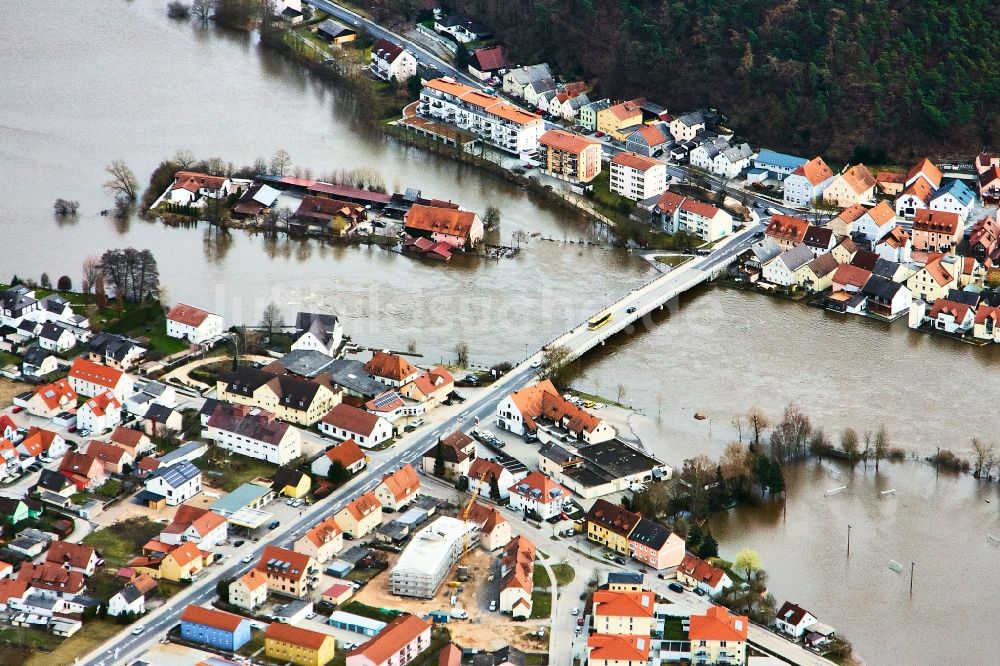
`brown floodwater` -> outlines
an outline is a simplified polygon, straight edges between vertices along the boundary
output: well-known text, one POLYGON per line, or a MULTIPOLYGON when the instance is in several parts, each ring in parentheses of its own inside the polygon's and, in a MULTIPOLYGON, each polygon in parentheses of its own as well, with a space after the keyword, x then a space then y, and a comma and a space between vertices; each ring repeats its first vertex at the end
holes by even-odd
MULTIPOLYGON (((266 303, 275 301, 291 316, 297 309, 336 310, 357 341, 400 349, 412 340, 429 359, 447 358, 456 339, 468 341, 473 361, 486 363, 519 357, 654 275, 648 264, 623 251, 571 243, 594 235, 582 221, 490 176, 384 138, 354 121, 351 99, 258 47, 255 37, 169 21, 160 0, 136 0, 99 8, 91 3, 66 3, 43 17, 28 3, 5 2, 0 34, 0 278, 69 274, 77 283, 82 260, 109 247, 148 247, 155 252, 170 302, 182 300, 223 312, 228 322, 254 322, 266 303), (330 246, 314 241, 270 240, 238 232, 219 237, 200 227, 178 228, 137 220, 119 223, 98 214, 112 202, 101 190, 106 163, 123 158, 144 182, 158 162, 180 148, 244 165, 283 148, 314 173, 367 166, 381 172, 389 188, 414 187, 481 212, 490 204, 502 209, 501 239, 520 227, 558 241, 532 240, 520 257, 494 262, 459 257, 448 266, 422 263, 378 248, 330 246), (81 215, 72 221, 54 219, 50 206, 57 196, 81 201, 81 215)), ((708 287, 684 297, 646 329, 616 338, 584 360, 577 386, 614 396, 620 383, 625 401, 658 421, 644 437, 647 445, 673 464, 702 451, 716 456, 735 435, 732 416, 755 404, 776 415, 792 399, 831 432, 850 424, 863 430, 886 422, 895 444, 923 456, 940 446, 966 453, 972 435, 990 440, 996 434, 997 352, 909 332, 902 322, 889 326, 743 292, 708 287), (691 419, 696 410, 710 415, 704 422, 691 419)), ((775 505, 729 512, 712 521, 727 556, 746 546, 760 550, 778 598, 793 598, 848 634, 871 664, 994 663, 998 550, 986 542, 987 534, 1000 534, 994 487, 909 462, 865 474, 807 464, 790 471, 787 518, 775 505), (917 562, 913 600, 908 595, 909 561, 917 562), (846 524, 853 525, 851 559, 845 559, 846 524), (890 558, 906 565, 904 574, 887 569, 890 558), (826 498, 824 490, 846 484, 845 492, 826 498)))

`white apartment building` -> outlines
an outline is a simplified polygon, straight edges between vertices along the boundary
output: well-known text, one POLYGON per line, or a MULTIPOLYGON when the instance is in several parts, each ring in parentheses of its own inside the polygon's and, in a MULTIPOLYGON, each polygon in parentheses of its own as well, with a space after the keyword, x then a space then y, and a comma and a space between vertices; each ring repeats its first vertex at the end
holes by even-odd
POLYGON ((185 339, 192 343, 198 344, 219 335, 223 332, 223 322, 220 315, 212 313, 184 304, 178 304, 171 309, 167 316, 167 322, 166 331, 168 336, 180 339, 185 339))
POLYGON ((612 158, 610 164, 610 187, 613 192, 630 199, 640 201, 662 194, 666 189, 667 185, 665 164, 654 159, 629 152, 620 152, 612 158))
POLYGON ((220 403, 208 421, 204 436, 214 441, 218 447, 246 456, 263 460, 280 465, 286 464, 301 455, 301 431, 287 423, 275 419, 274 414, 251 406, 220 403))
POLYGON ((464 84, 459 83, 448 77, 442 77, 428 82, 421 91, 418 112, 422 116, 446 122, 470 133, 488 143, 507 152, 517 154, 534 151, 538 148, 538 140, 545 130, 542 118, 464 84))
POLYGON ((664 229, 669 233, 676 233, 683 231, 694 234, 705 241, 713 241, 731 234, 733 230, 733 218, 729 213, 709 204, 668 191, 663 193, 654 210, 660 213, 664 229))

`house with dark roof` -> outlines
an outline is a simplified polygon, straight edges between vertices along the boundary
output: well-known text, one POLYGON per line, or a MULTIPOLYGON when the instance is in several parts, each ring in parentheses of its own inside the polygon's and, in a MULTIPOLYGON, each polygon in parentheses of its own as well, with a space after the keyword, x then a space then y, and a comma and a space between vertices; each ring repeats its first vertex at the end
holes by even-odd
POLYGON ((222 375, 217 382, 217 398, 222 401, 265 409, 273 413, 275 418, 299 425, 308 426, 317 422, 341 400, 341 389, 330 381, 328 376, 322 374, 310 379, 275 371, 272 363, 267 369, 242 366, 234 372, 222 375))
POLYGON ((588 540, 597 542, 610 549, 623 554, 629 554, 629 536, 641 517, 638 513, 633 513, 622 506, 599 498, 591 507, 586 516, 587 534, 588 540))
POLYGON ((685 540, 659 523, 646 518, 640 518, 629 535, 628 540, 629 553, 632 558, 657 570, 669 569, 678 566, 683 559, 686 545, 685 540))
POLYGON ((128 370, 141 362, 147 350, 135 340, 124 336, 101 331, 94 334, 87 343, 87 353, 91 361, 103 364, 119 370, 128 370))
POLYGON ((371 51, 371 61, 370 68, 373 74, 382 80, 404 82, 417 73, 417 60, 414 54, 399 45, 384 39, 380 39, 373 44, 371 51))
POLYGON ((309 351, 318 351, 330 357, 336 356, 343 338, 343 329, 336 314, 327 314, 300 312, 296 314, 295 337, 290 349, 294 351, 298 350, 309 351))
POLYGON ((453 36, 455 40, 462 44, 482 40, 492 36, 490 29, 480 22, 458 14, 440 17, 434 20, 434 30, 440 33, 445 33, 453 36))
POLYGON ((878 275, 872 275, 861 290, 867 297, 866 309, 868 313, 891 320, 895 319, 908 312, 912 298, 911 292, 904 283, 894 281, 878 275))
POLYGON ((317 36, 325 40, 333 43, 339 45, 356 40, 357 34, 355 30, 339 22, 332 19, 326 19, 314 29, 317 36))
POLYGON ((782 632, 796 639, 800 638, 809 626, 818 622, 817 618, 807 610, 790 601, 785 601, 778 610, 775 617, 775 626, 782 632))
POLYGON ((249 457, 280 465, 284 465, 301 455, 301 431, 285 422, 276 420, 274 414, 259 408, 238 404, 218 404, 202 435, 211 440, 219 447, 249 457))

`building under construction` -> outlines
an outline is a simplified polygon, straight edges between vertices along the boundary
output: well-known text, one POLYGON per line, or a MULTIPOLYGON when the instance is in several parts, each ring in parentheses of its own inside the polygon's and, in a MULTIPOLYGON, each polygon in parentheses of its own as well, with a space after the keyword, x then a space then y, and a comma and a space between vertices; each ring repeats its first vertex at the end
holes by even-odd
POLYGON ((417 532, 400 556, 389 577, 389 591, 395 595, 423 598, 433 598, 451 568, 461 557, 464 550, 472 547, 478 540, 478 526, 474 523, 450 517, 442 517, 417 532))

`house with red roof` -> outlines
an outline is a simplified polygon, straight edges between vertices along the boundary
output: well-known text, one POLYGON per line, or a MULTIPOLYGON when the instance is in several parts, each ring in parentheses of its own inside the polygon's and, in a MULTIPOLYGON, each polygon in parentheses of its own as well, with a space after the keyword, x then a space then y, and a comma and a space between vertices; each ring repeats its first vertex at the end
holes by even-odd
POLYGON ((536 514, 540 520, 547 520, 561 514, 565 503, 570 500, 570 492, 565 488, 540 471, 533 471, 526 476, 509 487, 509 508, 516 511, 522 511, 526 514, 536 514))
POLYGON ((94 548, 61 540, 53 541, 45 557, 45 563, 54 564, 87 576, 93 575, 96 569, 103 561, 97 554, 94 548))
MULTIPOLYGON (((63 456, 68 449, 64 438, 56 432, 35 426, 31 426, 25 436, 17 445, 18 451, 22 457, 38 459, 43 456, 50 459, 57 459, 63 456)), ((4 436, 1 432, 0 437, 4 436)))
POLYGON ((134 393, 134 383, 131 376, 120 370, 91 361, 83 357, 78 357, 74 361, 68 374, 68 380, 74 391, 81 396, 93 397, 111 391, 121 404, 134 393))
POLYGON ((47 563, 35 564, 26 561, 21 567, 17 576, 17 580, 25 583, 43 598, 52 599, 70 599, 78 595, 83 594, 86 588, 85 577, 83 573, 65 568, 62 564, 47 563))
POLYGON ((103 465, 95 456, 70 450, 63 457, 58 471, 73 483, 79 491, 90 489, 102 485, 108 477, 103 465))
POLYGON ((512 537, 512 526, 495 507, 475 502, 470 507, 466 520, 479 526, 479 544, 485 551, 493 551, 509 543, 512 537))
POLYGON ((553 129, 545 132, 539 139, 539 144, 545 151, 545 170, 548 175, 573 183, 590 182, 601 172, 602 145, 599 141, 559 129, 553 129))
POLYGON ((506 57, 502 46, 496 46, 475 49, 469 57, 468 70, 472 76, 482 81, 486 81, 495 77, 501 77, 506 72, 510 65, 506 57))
POLYGON ((383 510, 397 511, 403 508, 416 499, 421 484, 416 470, 409 464, 405 464, 396 471, 384 476, 381 483, 372 490, 382 506, 383 510))
POLYGON ((716 595, 732 585, 732 581, 725 571, 687 552, 676 572, 676 579, 682 584, 694 588, 699 588, 712 595, 716 595))
POLYGON ((532 608, 533 577, 536 553, 536 547, 531 541, 522 535, 518 535, 510 540, 505 547, 501 556, 499 607, 500 613, 511 613, 514 620, 522 620, 530 617, 532 608))
POLYGON ((337 462, 354 475, 364 469, 369 458, 361 449, 353 439, 348 439, 327 449, 312 462, 310 469, 313 474, 324 478, 328 475, 331 464, 337 462))
POLYGON ((691 644, 691 664, 699 666, 713 664, 724 664, 741 665, 746 663, 746 646, 749 621, 746 616, 733 615, 723 606, 712 606, 703 614, 691 614, 689 621, 688 638, 691 644))
MULTIPOLYGON (((435 474, 440 460, 443 465, 443 477, 450 479, 466 476, 476 457, 476 441, 461 431, 456 431, 440 439, 424 452, 421 461, 422 470, 428 474, 435 474)), ((474 491, 470 487, 470 492, 474 491)))
POLYGON ((160 533, 159 540, 163 543, 173 546, 189 541, 197 544, 201 550, 207 551, 211 550, 225 542, 228 537, 228 521, 219 514, 206 509, 187 504, 180 504, 172 520, 160 533))
POLYGON ((801 637, 805 632, 807 627, 818 622, 817 618, 807 610, 792 602, 786 600, 778 610, 776 614, 775 621, 778 630, 796 639, 801 637))
POLYGON ((188 305, 180 303, 171 308, 167 315, 167 324, 166 331, 168 336, 188 341, 195 344, 199 344, 221 335, 223 331, 223 321, 220 315, 188 305))
POLYGON ((365 365, 364 370, 380 382, 390 387, 399 388, 413 380, 420 374, 420 370, 414 366, 401 356, 387 352, 377 351, 365 365))
POLYGON ((816 156, 796 169, 784 179, 784 185, 783 198, 786 205, 794 207, 807 207, 820 198, 828 185, 832 183, 837 176, 820 156, 816 156))
POLYGON ((322 564, 334 558, 343 548, 343 531, 337 524, 333 516, 328 516, 311 528, 292 545, 295 552, 306 554, 316 560, 316 562, 322 564))
POLYGON ((418 375, 400 388, 399 392, 402 397, 424 405, 425 410, 432 408, 444 400, 454 390, 454 378, 443 366, 437 366, 418 375))
POLYGON ((360 447, 371 448, 391 438, 395 432, 391 423, 383 417, 344 403, 340 403, 332 408, 319 422, 318 426, 321 432, 335 439, 342 440, 353 439, 360 447))
POLYGON ((256 569, 252 569, 245 574, 231 583, 228 589, 229 604, 252 612, 264 604, 267 598, 267 576, 256 569))
POLYGON ((603 590, 596 590, 593 596, 593 627, 596 633, 615 635, 649 635, 652 629, 655 601, 655 594, 647 590, 634 592, 603 590))
POLYGON ((424 237, 436 242, 445 242, 455 248, 474 247, 482 241, 484 236, 484 228, 482 220, 476 213, 448 207, 438 207, 419 204, 413 204, 404 216, 404 233, 414 237, 424 237))
POLYGON ((121 422, 122 404, 112 391, 107 390, 92 397, 77 409, 77 426, 78 430, 94 433, 102 433, 115 427, 121 422))
POLYGON ((504 466, 494 460, 478 457, 471 462, 467 472, 468 482, 468 489, 471 494, 477 492, 480 496, 498 500, 508 498, 510 493, 509 488, 515 484, 518 479, 504 466), (500 497, 496 498, 492 497, 491 489, 495 481, 500 497))
POLYGON ((64 411, 75 411, 78 395, 70 381, 64 378, 49 384, 36 388, 31 398, 28 399, 25 406, 29 414, 46 418, 51 418, 64 411))
POLYGON ((788 250, 803 243, 810 227, 809 223, 802 218, 779 214, 773 215, 765 232, 766 236, 773 239, 783 251, 788 250))
POLYGON ((939 298, 933 304, 927 315, 927 319, 935 330, 953 334, 964 334, 972 331, 975 323, 976 308, 965 303, 944 298, 939 298))
POLYGON ((615 435, 614 429, 604 421, 565 399, 559 393, 550 380, 545 380, 512 393, 497 405, 497 426, 521 436, 536 432, 540 421, 546 421, 589 444, 597 443, 613 439, 615 435))
POLYGON ((649 635, 612 635, 596 633, 587 638, 588 666, 643 666, 649 662, 651 640, 649 635))
POLYGON ((11 417, 5 414, 0 414, 0 438, 10 439, 11 440, 16 439, 17 435, 18 427, 11 418, 11 417))
POLYGON ((214 176, 199 172, 185 171, 179 171, 175 173, 174 180, 166 196, 166 200, 171 203, 186 206, 203 206, 205 197, 219 199, 227 197, 233 189, 232 181, 228 178, 223 176, 214 176))
POLYGON ((430 646, 431 634, 431 624, 415 615, 403 614, 393 620, 371 639, 349 652, 346 658, 346 666, 398 666, 408 663, 430 646))
POLYGON ((134 462, 134 458, 128 451, 113 444, 95 440, 91 440, 87 447, 86 453, 95 457, 101 462, 107 472, 115 474, 123 474, 123 468, 127 465, 131 466, 134 462))
POLYGON ((955 249, 962 239, 964 234, 964 226, 959 215, 953 212, 920 209, 914 214, 912 229, 912 246, 914 251, 938 252, 953 253, 955 249))

